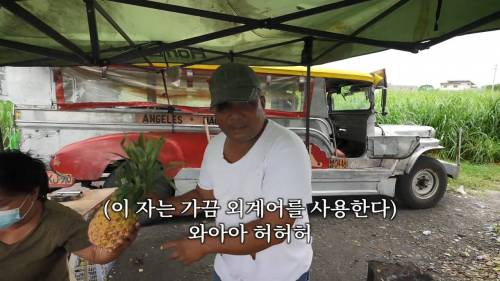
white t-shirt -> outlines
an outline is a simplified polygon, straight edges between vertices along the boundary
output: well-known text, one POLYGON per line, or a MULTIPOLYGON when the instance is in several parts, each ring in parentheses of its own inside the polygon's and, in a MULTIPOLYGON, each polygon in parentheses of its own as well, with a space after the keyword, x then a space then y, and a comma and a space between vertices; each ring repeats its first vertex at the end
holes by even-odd
MULTIPOLYGON (((289 199, 300 199, 303 206, 312 202, 310 158, 303 142, 297 135, 273 121, 269 119, 267 125, 257 141, 241 159, 233 163, 227 162, 223 156, 223 148, 226 137, 224 133, 220 133, 212 139, 206 148, 200 172, 200 176, 198 184, 201 189, 213 190, 215 198, 221 208, 217 213, 216 221, 218 225, 225 224, 226 228, 259 219, 255 213, 245 214, 241 219, 239 214, 226 214, 228 207, 227 202, 241 198, 246 202, 254 201, 261 198, 266 202, 278 202, 278 198, 282 198, 285 206, 289 199)), ((311 244, 304 239, 295 238, 292 231, 290 244, 286 241, 268 248, 257 253, 254 261, 250 255, 217 254, 214 263, 215 270, 223 281, 246 280, 273 281, 289 281, 296 280, 304 273, 309 270, 313 255, 311 244)), ((294 226, 300 225, 304 226, 309 223, 307 211, 302 211, 302 217, 295 220, 294 226)), ((244 209, 248 208, 247 204, 244 209)))

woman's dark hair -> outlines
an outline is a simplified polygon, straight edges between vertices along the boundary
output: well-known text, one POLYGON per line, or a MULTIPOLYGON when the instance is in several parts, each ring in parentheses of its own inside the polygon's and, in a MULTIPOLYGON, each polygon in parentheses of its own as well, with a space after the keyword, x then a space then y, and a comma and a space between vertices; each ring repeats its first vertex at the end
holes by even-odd
POLYGON ((16 195, 19 194, 28 194, 36 190, 37 186, 39 189, 39 199, 44 201, 48 192, 48 178, 45 166, 43 162, 37 159, 33 158, 28 154, 14 150, 9 151, 0 152, 0 192, 16 195))

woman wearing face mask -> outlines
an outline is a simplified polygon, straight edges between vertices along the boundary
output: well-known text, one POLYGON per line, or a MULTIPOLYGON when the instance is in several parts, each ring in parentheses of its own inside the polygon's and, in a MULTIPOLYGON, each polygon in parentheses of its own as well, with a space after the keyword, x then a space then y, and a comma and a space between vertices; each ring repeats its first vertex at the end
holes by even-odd
POLYGON ((48 180, 44 164, 40 161, 18 151, 9 152, 0 152, 0 281, 24 281, 37 280, 64 281, 69 280, 67 265, 68 254, 73 253, 93 263, 107 263, 117 258, 130 244, 136 238, 137 228, 131 229, 130 233, 120 241, 111 252, 93 245, 88 241, 87 230, 87 224, 78 213, 58 203, 45 199, 48 191, 48 180))

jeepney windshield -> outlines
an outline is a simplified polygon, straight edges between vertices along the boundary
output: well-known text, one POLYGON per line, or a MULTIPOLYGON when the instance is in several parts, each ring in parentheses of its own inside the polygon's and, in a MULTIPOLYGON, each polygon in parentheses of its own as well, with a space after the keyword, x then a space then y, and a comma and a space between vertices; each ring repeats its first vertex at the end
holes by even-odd
MULTIPOLYGON (((167 91, 165 91, 164 82, 161 72, 145 71, 141 69, 118 67, 114 67, 109 69, 92 67, 65 67, 55 69, 55 75, 60 77, 61 89, 64 93, 58 95, 63 101, 57 100, 61 104, 94 103, 105 102, 114 106, 126 103, 132 107, 133 103, 150 102, 161 105, 171 105, 195 107, 210 107, 209 80, 212 71, 198 69, 170 68, 164 72, 167 91)), ((305 81, 304 77, 292 76, 268 75, 258 74, 262 84, 263 93, 266 97, 266 109, 290 112, 302 112, 305 81)))
POLYGON ((351 85, 344 85, 346 86, 339 87, 332 97, 332 107, 334 111, 349 110, 365 110, 370 109, 371 105, 369 95, 372 88, 367 86, 351 85))

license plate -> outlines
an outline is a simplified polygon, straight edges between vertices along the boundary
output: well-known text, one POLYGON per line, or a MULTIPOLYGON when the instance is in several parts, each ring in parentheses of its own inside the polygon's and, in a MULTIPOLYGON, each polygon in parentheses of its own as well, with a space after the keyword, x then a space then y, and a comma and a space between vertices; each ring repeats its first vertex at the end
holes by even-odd
POLYGON ((47 171, 47 173, 49 180, 49 187, 53 188, 70 187, 75 183, 75 179, 73 178, 71 174, 64 174, 58 173, 51 171, 47 171))

